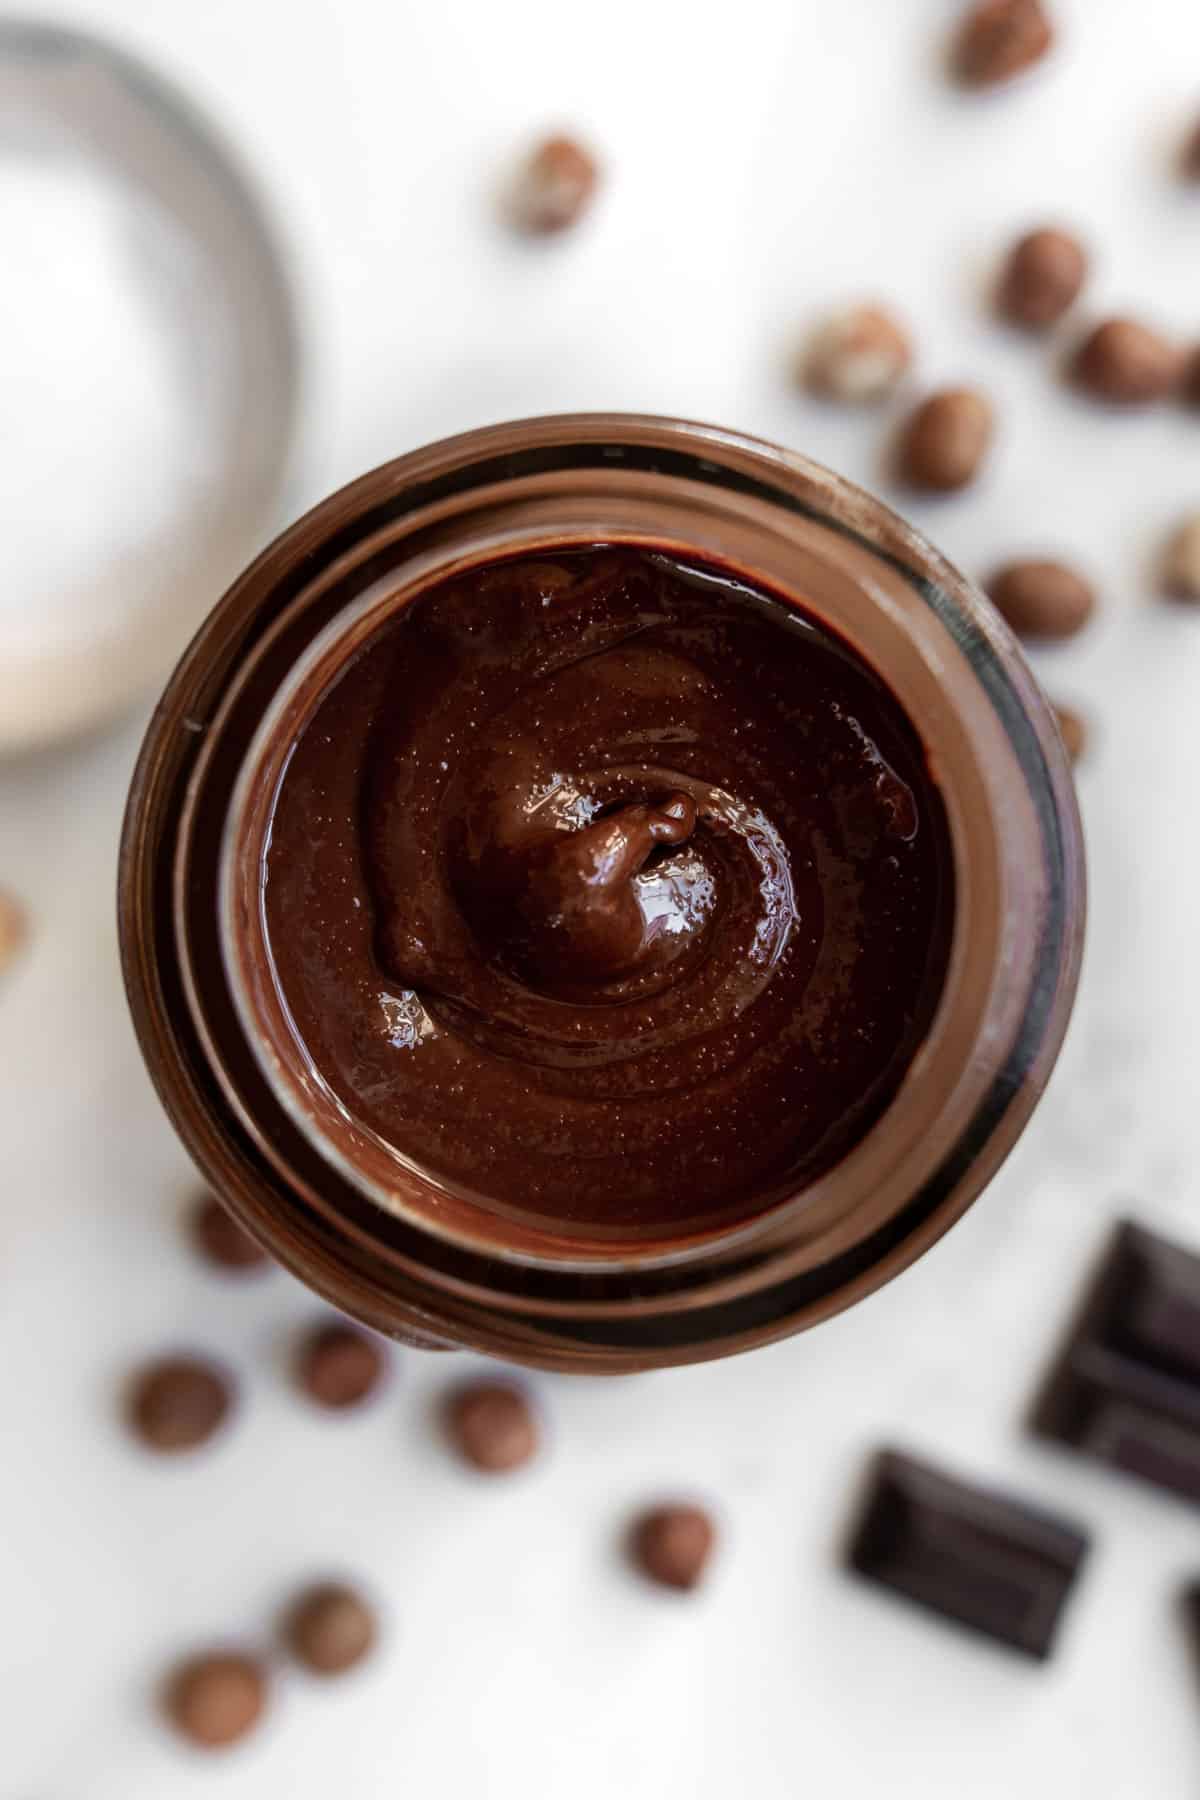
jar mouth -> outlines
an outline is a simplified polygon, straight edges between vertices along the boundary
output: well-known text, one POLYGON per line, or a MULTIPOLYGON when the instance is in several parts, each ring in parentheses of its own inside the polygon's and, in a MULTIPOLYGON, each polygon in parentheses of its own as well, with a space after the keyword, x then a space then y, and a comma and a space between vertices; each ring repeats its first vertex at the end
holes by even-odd
MULTIPOLYGON (((294 663, 276 690, 242 762, 225 826, 220 879, 221 936, 228 978, 242 1028, 275 1097, 310 1144, 344 1181, 369 1196, 382 1224, 395 1217, 456 1247, 520 1266, 584 1272, 666 1269, 717 1255, 735 1258, 759 1244, 849 1233, 881 1210, 880 1193, 900 1190, 933 1143, 949 1144, 967 1114, 975 1049, 994 1006, 1018 873, 1004 864, 1002 805, 997 773, 1012 753, 1000 721, 982 699, 975 670, 931 601, 931 583, 890 561, 887 552, 828 521, 807 520, 803 547, 783 536, 793 580, 781 582, 779 565, 753 552, 772 533, 757 496, 708 518, 702 544, 679 507, 690 478, 677 476, 647 503, 656 513, 652 530, 628 516, 631 500, 618 473, 567 474, 552 518, 505 520, 383 573, 347 601, 294 663), (833 625, 898 700, 922 742, 947 810, 956 895, 947 968, 933 1016, 889 1104, 838 1162, 813 1182, 788 1185, 686 1230, 562 1228, 550 1221, 517 1216, 483 1196, 451 1194, 354 1118, 311 1063, 272 971, 273 967, 262 903, 261 872, 276 793, 297 736, 347 662, 409 601, 452 574, 505 557, 591 547, 599 540, 679 556, 722 560, 738 578, 803 599, 806 610, 833 625), (676 536, 663 526, 674 508, 686 529, 676 536), (588 484, 587 512, 571 491, 588 484)), ((356 560, 371 568, 385 548, 386 533, 357 545, 356 560)), ((890 518, 878 503, 858 495, 860 507, 890 518)))

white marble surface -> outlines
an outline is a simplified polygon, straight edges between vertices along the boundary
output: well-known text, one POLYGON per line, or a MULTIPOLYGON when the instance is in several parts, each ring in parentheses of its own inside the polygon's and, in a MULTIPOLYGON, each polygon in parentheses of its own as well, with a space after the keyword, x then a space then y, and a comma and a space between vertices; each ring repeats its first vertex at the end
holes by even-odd
POLYGON ((490 418, 584 405, 684 411, 780 437, 866 481, 878 482, 881 421, 837 416, 795 397, 780 375, 794 332, 823 302, 866 289, 896 297, 920 333, 924 376, 980 378, 1000 397, 1004 434, 989 480, 963 499, 912 510, 972 570, 1013 549, 1060 546, 1095 569, 1104 613, 1084 642, 1040 660, 1050 688, 1095 710, 1101 741, 1081 780, 1095 897, 1084 987, 1068 1047, 1044 1108, 998 1182, 946 1241, 884 1294, 806 1338, 721 1366, 605 1384, 540 1380, 554 1444, 537 1469, 497 1488, 464 1478, 437 1446, 429 1411, 449 1365, 407 1355, 390 1394, 361 1418, 323 1422, 290 1393, 282 1372, 290 1333, 318 1309, 282 1274, 236 1288, 197 1268, 177 1238, 190 1173, 150 1094, 122 1008, 111 906, 116 828, 138 728, 0 771, 0 877, 30 904, 36 937, 0 997, 0 1423, 0 1797, 129 1800, 405 1795, 643 1800, 841 1796, 1190 1800, 1200 1782, 1200 1689, 1173 1606, 1178 1583, 1200 1571, 1195 1513, 1025 1439, 1019 1419, 1081 1277, 1115 1216, 1130 1210, 1200 1247, 1196 743, 1200 618, 1152 604, 1146 574, 1164 527, 1200 494, 1200 433, 1180 416, 1101 417, 1051 384, 1046 353, 997 331, 978 303, 989 259, 1017 229, 1047 214, 1080 222, 1100 252, 1090 303, 1130 305, 1199 332, 1200 202, 1170 184, 1169 148, 1199 100, 1200 13, 1189 0, 1056 0, 1067 43, 1054 68, 1017 93, 966 101, 945 89, 935 63, 952 0, 612 0, 603 8, 342 0, 90 0, 71 16, 117 32, 194 90, 254 160, 292 237, 311 312, 307 496, 425 438, 490 418), (1052 1665, 1035 1670, 843 1578, 834 1555, 864 1455, 883 1438, 1015 1486, 1091 1524, 1097 1543, 1052 1665), (312 1572, 342 1568, 368 1578, 388 1610, 388 1647, 362 1676, 330 1692, 283 1672, 269 1728, 217 1765, 179 1750, 156 1721, 150 1698, 165 1661, 211 1639, 261 1640, 282 1597, 312 1572), (612 164, 605 199, 579 240, 543 254, 514 249, 490 222, 489 171, 526 131, 561 120, 589 130, 612 164), (128 1444, 114 1413, 124 1371, 170 1341, 216 1350, 242 1372, 245 1405, 225 1442, 187 1466, 159 1466, 128 1444), (641 1590, 618 1564, 614 1539, 632 1503, 679 1484, 716 1497, 727 1535, 711 1589, 689 1606, 641 1590))

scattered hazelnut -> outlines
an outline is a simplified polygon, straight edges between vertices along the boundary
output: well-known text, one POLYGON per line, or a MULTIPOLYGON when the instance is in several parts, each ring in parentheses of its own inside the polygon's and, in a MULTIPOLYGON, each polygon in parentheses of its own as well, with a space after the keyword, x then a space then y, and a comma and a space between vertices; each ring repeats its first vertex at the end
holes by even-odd
POLYGON ((12 963, 23 946, 28 934, 27 918, 24 909, 13 896, 0 889, 0 974, 12 963))
POLYGON ((1184 366, 1179 392, 1180 399, 1188 407, 1200 408, 1200 345, 1188 353, 1184 366))
POLYGON ((706 1571, 716 1540, 715 1526, 708 1512, 696 1505, 674 1504, 655 1508, 644 1513, 635 1522, 630 1535, 630 1554, 635 1564, 647 1578, 659 1585, 687 1592, 699 1585, 706 1571))
POLYGON ((359 1406, 376 1390, 388 1371, 388 1354, 385 1342, 338 1317, 308 1330, 298 1345, 294 1368, 297 1384, 318 1405, 331 1410, 341 1411, 359 1406))
POLYGON ((1068 638, 1079 632, 1095 612, 1096 596, 1091 583, 1074 569, 1052 560, 1025 560, 1012 562, 998 570, 986 587, 990 599, 1015 634, 1024 639, 1050 641, 1068 638))
POLYGON ((895 389, 912 363, 912 344, 907 332, 892 314, 875 304, 852 305, 832 315, 815 335, 802 370, 810 389, 823 397, 851 403, 874 403, 884 401, 895 389))
POLYGON ((903 427, 898 448, 898 467, 902 478, 915 487, 946 493, 968 486, 977 473, 989 447, 993 433, 993 411, 989 400, 975 389, 947 389, 930 396, 918 405, 903 427))
POLYGON ((1065 749, 1072 764, 1078 763, 1086 752, 1088 740, 1088 728, 1085 719, 1073 708, 1057 703, 1051 703, 1065 749))
POLYGON ((1183 178, 1190 181, 1200 181, 1200 121, 1198 120, 1185 140, 1182 149, 1180 159, 1180 167, 1183 178))
POLYGON ((258 1724, 267 1700, 267 1678, 263 1666, 256 1660, 238 1653, 210 1653, 193 1658, 179 1668, 169 1682, 165 1696, 165 1712, 176 1730, 195 1746, 207 1749, 226 1748, 248 1734, 258 1724))
POLYGON ((188 1218, 188 1228, 193 1243, 200 1256, 211 1265, 232 1272, 263 1270, 269 1266, 271 1258, 245 1231, 214 1195, 202 1194, 196 1199, 188 1218))
POLYGON ((376 1640, 377 1624, 373 1608, 359 1592, 343 1584, 325 1583, 305 1590, 295 1601, 284 1622, 283 1635, 288 1646, 299 1661, 311 1671, 323 1675, 339 1675, 354 1667, 368 1655, 376 1640))
POLYGON ((232 1379, 215 1364, 189 1356, 168 1356, 143 1366, 135 1375, 128 1399, 129 1424, 145 1446, 156 1451, 170 1454, 193 1450, 211 1439, 225 1422, 233 1406, 235 1395, 232 1379))
POLYGON ((1088 267, 1087 252, 1077 237, 1060 229, 1042 228, 1027 233, 1012 248, 1003 272, 997 295, 998 309, 1007 320, 1029 330, 1043 330, 1055 324, 1072 306, 1082 290, 1088 267))
POLYGON ((958 79, 969 87, 988 87, 1008 81, 1034 65, 1051 49, 1055 34, 1040 0, 977 0, 960 24, 954 47, 953 66, 958 79))
POLYGON ((508 197, 509 214, 518 228, 535 235, 555 234, 572 226, 581 218, 593 199, 599 176, 597 163, 588 151, 573 138, 559 135, 549 137, 536 146, 519 170, 508 197))
POLYGON ((1183 521, 1176 531, 1168 547, 1164 565, 1164 589, 1169 597, 1188 603, 1200 603, 1200 511, 1183 521))
POLYGON ((1137 320, 1119 317, 1104 321, 1090 332, 1073 356, 1072 371, 1076 383, 1091 395, 1117 405, 1130 406, 1146 405, 1164 399, 1178 383, 1182 374, 1182 360, 1175 346, 1158 333, 1137 320))
POLYGON ((506 1474, 528 1463, 538 1451, 540 1434, 536 1417, 523 1390, 510 1382, 480 1379, 462 1385, 450 1395, 445 1414, 448 1433, 462 1457, 479 1471, 490 1474, 506 1474))

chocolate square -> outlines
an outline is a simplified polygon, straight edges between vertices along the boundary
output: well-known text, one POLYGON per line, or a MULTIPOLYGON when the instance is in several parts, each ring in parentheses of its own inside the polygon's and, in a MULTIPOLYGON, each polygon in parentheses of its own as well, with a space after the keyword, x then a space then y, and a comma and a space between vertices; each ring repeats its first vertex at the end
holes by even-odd
POLYGON ((1200 1257, 1128 1221, 1119 1227, 1039 1397, 1032 1420, 1034 1431, 1193 1501, 1200 1501, 1200 1257))
POLYGON ((1013 1497, 971 1486, 898 1453, 888 1451, 875 1462, 867 1502, 849 1548, 849 1563, 856 1571, 952 1621, 1037 1659, 1048 1658, 1063 1607, 1087 1549, 1087 1536, 1072 1524, 1043 1512, 1013 1497))

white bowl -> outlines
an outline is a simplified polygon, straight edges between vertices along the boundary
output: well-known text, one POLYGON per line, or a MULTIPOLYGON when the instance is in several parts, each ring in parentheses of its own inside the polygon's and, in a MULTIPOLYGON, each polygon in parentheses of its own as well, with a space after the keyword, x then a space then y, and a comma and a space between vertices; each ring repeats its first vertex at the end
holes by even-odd
MULTIPOLYGON (((0 157, 32 157, 99 172, 150 219, 167 224, 174 254, 151 299, 188 371, 187 392, 196 396, 196 427, 210 447, 204 475, 178 517, 122 551, 119 565, 98 569, 97 614, 85 630, 40 630, 35 594, 19 631, 0 641, 0 751, 22 749, 86 729, 122 711, 162 680, 200 620, 235 574, 282 524, 296 424, 299 381, 299 335, 293 290, 266 218, 244 177, 212 130, 174 90, 127 54, 72 29, 0 20, 0 157), (114 588, 123 596, 119 610, 108 605, 114 588)), ((51 510, 82 504, 78 476, 65 470, 51 510)), ((45 486, 57 480, 53 452, 43 451, 45 486)), ((87 403, 76 392, 54 395, 57 408, 87 403)), ((6 256, 20 254, 20 245, 7 243, 6 256)))

